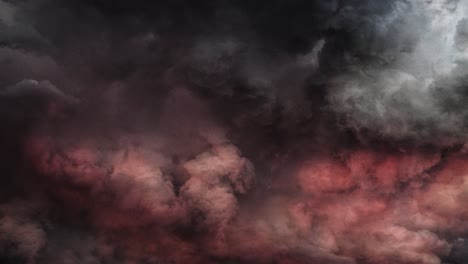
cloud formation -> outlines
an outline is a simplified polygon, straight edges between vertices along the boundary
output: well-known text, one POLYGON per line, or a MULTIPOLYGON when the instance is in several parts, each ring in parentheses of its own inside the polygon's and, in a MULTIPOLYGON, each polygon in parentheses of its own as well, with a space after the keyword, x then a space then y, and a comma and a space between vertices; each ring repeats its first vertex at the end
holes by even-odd
POLYGON ((303 263, 384 264, 402 263, 447 264, 466 263, 468 167, 466 141, 466 51, 468 47, 468 4, 464 0, 403 1, 340 0, 286 1, 169 1, 109 1, 0 0, 0 124, 0 263, 102 263, 299 264, 303 263))

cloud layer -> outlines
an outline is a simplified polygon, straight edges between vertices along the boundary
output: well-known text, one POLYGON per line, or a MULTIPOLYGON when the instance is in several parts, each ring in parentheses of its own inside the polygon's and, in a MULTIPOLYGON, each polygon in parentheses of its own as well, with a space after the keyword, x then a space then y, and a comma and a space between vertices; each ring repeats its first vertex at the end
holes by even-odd
POLYGON ((463 0, 323 1, 198 1, 109 1, 0 0, 0 172, 0 263, 104 263, 242 264, 253 263, 299 264, 304 263, 389 264, 397 263, 450 264, 467 263, 468 191, 466 86, 468 37, 468 3, 463 0))

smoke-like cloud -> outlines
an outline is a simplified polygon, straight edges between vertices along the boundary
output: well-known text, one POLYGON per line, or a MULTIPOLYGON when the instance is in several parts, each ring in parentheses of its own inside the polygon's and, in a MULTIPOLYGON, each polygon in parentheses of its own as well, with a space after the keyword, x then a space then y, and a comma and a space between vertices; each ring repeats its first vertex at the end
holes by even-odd
POLYGON ((399 140, 409 139, 421 142, 447 145, 465 142, 465 112, 459 103, 465 99, 461 88, 464 84, 466 57, 464 53, 465 18, 467 6, 464 1, 413 1, 409 3, 398 3, 393 11, 386 15, 375 18, 366 24, 372 29, 359 44, 359 48, 366 49, 372 58, 370 63, 356 62, 348 62, 348 73, 337 76, 333 83, 333 88, 328 97, 333 110, 343 115, 345 125, 349 126, 358 131, 368 130, 386 137, 399 140))
POLYGON ((394 263, 455 264, 467 262, 467 168, 466 53, 468 46, 468 3, 463 0, 404 1, 338 0, 288 1, 116 1, 0 0, 0 211, 0 263, 175 263, 240 263, 322 263, 371 264, 394 263))

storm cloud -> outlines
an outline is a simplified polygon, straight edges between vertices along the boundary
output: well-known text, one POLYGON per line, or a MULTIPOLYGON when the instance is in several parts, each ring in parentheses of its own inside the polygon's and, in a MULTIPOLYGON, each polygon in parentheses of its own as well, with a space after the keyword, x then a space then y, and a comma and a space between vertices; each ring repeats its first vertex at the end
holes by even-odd
POLYGON ((468 201, 467 94, 468 4, 465 0, 313 1, 184 1, 25 0, 0 2, 0 263, 128 263, 279 264, 322 263, 371 264, 399 263, 450 264, 467 263, 468 201))

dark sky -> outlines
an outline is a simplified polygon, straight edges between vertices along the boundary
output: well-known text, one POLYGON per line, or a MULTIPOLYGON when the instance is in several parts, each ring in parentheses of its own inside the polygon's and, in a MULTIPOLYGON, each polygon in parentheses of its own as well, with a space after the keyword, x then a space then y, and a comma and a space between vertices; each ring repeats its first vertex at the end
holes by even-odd
POLYGON ((0 0, 0 263, 53 264, 462 264, 468 263, 468 69, 468 2, 464 0, 289 0, 198 0, 145 1, 103 0, 0 0))

